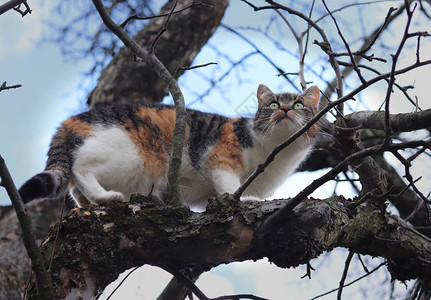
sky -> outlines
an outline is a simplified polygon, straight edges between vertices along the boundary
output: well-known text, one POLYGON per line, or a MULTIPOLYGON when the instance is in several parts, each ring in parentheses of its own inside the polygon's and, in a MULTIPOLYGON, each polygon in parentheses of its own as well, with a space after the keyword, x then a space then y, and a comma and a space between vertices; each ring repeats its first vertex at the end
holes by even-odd
MULTIPOLYGON (((10 11, 0 16, 0 84, 6 81, 8 85, 22 84, 21 88, 0 92, 0 154, 4 159, 18 187, 34 174, 43 170, 51 137, 62 120, 85 109, 86 92, 79 87, 90 61, 73 62, 65 60, 57 46, 53 44, 39 43, 50 11, 39 3, 30 3, 33 13, 22 18, 17 12, 10 11)), ((306 271, 304 266, 285 271, 263 260, 253 263, 238 263, 220 266, 202 276, 197 283, 209 297, 235 293, 251 293, 271 299, 286 299, 287 294, 293 299, 309 299, 323 291, 337 287, 347 254, 344 249, 331 252, 331 258, 325 255, 311 264, 320 271, 313 273, 312 289, 308 279, 299 279, 306 271)), ((253 110, 257 85, 264 83, 277 92, 283 91, 285 84, 272 68, 262 63, 260 58, 241 67, 238 72, 254 74, 241 83, 233 74, 230 80, 219 83, 227 92, 228 96, 215 93, 201 102, 196 97, 205 85, 200 76, 205 72, 222 74, 223 61, 210 49, 206 49, 197 58, 194 65, 215 61, 220 64, 206 71, 200 70, 180 79, 180 84, 188 84, 184 91, 186 102, 194 108, 232 116, 248 114, 253 110)), ((127 295, 127 299, 154 299, 172 276, 161 270, 146 266, 133 273, 112 299, 120 299, 127 295)), ((264 17, 259 14, 253 14, 249 8, 238 1, 232 1, 224 20, 233 26, 248 23, 257 23, 264 17)), ((272 198, 283 198, 294 195, 323 172, 295 174, 272 198)), ((429 84, 429 69, 424 68, 399 79, 404 82, 414 84, 419 88, 415 92, 424 108, 430 107, 430 101, 423 101, 428 93, 425 87, 429 84)), ((231 47, 233 36, 222 30, 210 41, 214 45, 231 48, 232 59, 240 59, 248 45, 235 39, 235 47, 231 47)), ((372 88, 366 93, 368 107, 376 110, 381 101, 384 89, 383 83, 372 88)), ((292 58, 275 53, 268 53, 271 58, 292 70, 297 69, 297 62, 292 58)), ((392 112, 408 112, 412 109, 396 94, 393 99, 391 107, 392 112)), ((345 290, 348 299, 363 299, 361 289, 356 286, 345 290)), ((333 184, 319 190, 314 196, 325 197, 332 193, 333 184)), ((262 48, 270 42, 256 33, 253 40, 262 48)), ((4 190, 0 188, 0 205, 6 205, 10 203, 4 190)), ((349 274, 349 279, 360 276, 360 267, 349 274)), ((370 17, 370 22, 386 13, 383 9, 375 12, 375 18, 370 17)), ((380 261, 366 258, 370 265, 377 265, 380 261)), ((370 278, 379 281, 386 281, 384 275, 370 278)), ((353 195, 349 189, 343 189, 346 197, 353 195)), ((406 64, 410 59, 406 58, 400 64, 406 64)), ((320 299, 335 299, 333 295, 320 299)), ((310 61, 314 57, 310 49, 310 61)), ((400 37, 394 32, 394 38, 400 37)), ((380 299, 377 293, 374 299, 380 299)))

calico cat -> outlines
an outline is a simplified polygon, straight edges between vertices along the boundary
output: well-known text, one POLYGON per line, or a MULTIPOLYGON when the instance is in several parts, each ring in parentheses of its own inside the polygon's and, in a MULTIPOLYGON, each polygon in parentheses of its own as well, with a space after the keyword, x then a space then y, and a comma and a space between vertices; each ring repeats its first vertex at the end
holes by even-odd
MULTIPOLYGON (((72 117, 63 122, 52 139, 45 170, 28 180, 19 191, 25 203, 37 198, 59 198, 68 190, 79 206, 90 203, 101 204, 108 201, 127 201, 132 193, 150 194, 163 198, 167 183, 167 173, 171 150, 175 117, 175 110, 172 106, 162 105, 152 105, 125 104, 101 107, 72 117)), ((219 115, 188 109, 180 183, 181 196, 183 204, 204 208, 208 197, 215 193, 234 192, 277 145, 286 140, 316 114, 319 100, 319 89, 314 85, 301 94, 282 93, 274 94, 266 85, 259 85, 257 92, 258 110, 254 118, 229 118, 219 115)), ((245 198, 263 199, 271 195, 308 155, 312 147, 313 141, 318 129, 318 125, 313 125, 307 132, 278 154, 273 163, 242 193, 245 198)))

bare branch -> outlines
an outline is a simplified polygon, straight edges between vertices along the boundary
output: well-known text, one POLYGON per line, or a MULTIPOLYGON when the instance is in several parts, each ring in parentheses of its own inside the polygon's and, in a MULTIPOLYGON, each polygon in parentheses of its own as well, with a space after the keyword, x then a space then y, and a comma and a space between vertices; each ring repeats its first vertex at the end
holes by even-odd
MULTIPOLYGON (((387 88, 385 100, 385 126, 386 138, 385 143, 389 143, 390 137, 393 132, 392 131, 390 120, 390 98, 392 93, 392 89, 395 81, 395 74, 397 62, 405 43, 409 37, 409 33, 408 33, 412 19, 414 8, 412 12, 410 9, 408 0, 404 0, 405 4, 407 16, 407 21, 402 39, 396 52, 392 57, 393 62, 392 63, 391 71, 391 75, 389 79, 389 83, 387 88)), ((415 9, 417 4, 414 5, 415 9)))
MULTIPOLYGON (((394 9, 390 8, 384 21, 383 24, 373 31, 364 41, 359 51, 359 53, 363 52, 364 53, 368 51, 372 46, 383 31, 383 30, 387 28, 389 24, 395 20, 401 15, 405 8, 404 6, 400 7, 392 16, 394 9)), ((325 90, 324 94, 329 96, 334 92, 333 86, 337 83, 335 78, 328 86, 325 90)), ((342 72, 343 78, 346 78, 353 70, 353 68, 345 68, 342 72)), ((358 63, 363 56, 356 56, 355 58, 358 63)))
POLYGON ((339 285, 337 297, 337 300, 341 300, 342 299, 341 294, 342 296, 342 291, 344 287, 345 281, 347 276, 350 263, 354 255, 354 253, 353 251, 349 251, 349 254, 345 262, 345 267, 339 285))
POLYGON ((265 53, 261 51, 257 45, 248 39, 237 31, 230 27, 224 24, 221 24, 220 27, 224 28, 230 32, 231 32, 238 36, 248 43, 250 45, 266 60, 276 69, 278 73, 282 76, 290 83, 292 87, 299 91, 295 84, 287 76, 282 74, 286 74, 286 72, 268 57, 265 53))
POLYGON ((13 10, 14 10, 21 14, 21 17, 25 17, 24 16, 31 13, 31 10, 26 0, 23 4, 24 4, 25 8, 25 10, 21 10, 21 4, 16 7, 13 8, 13 10))
MULTIPOLYGON (((295 31, 293 27, 284 16, 280 12, 280 11, 276 9, 277 14, 280 16, 289 28, 294 36, 297 42, 298 46, 299 69, 297 74, 299 77, 302 90, 305 90, 307 86, 307 83, 304 76, 304 62, 306 53, 303 48, 303 35, 298 35, 295 31)), ((290 73, 286 73, 283 75, 287 75, 290 73)), ((277 75, 281 77, 282 74, 277 75)))
POLYGON ((175 72, 173 76, 175 78, 177 78, 178 74, 180 70, 182 71, 195 69, 200 68, 202 68, 211 65, 215 65, 218 63, 214 62, 209 62, 209 63, 198 65, 190 67, 179 67, 175 72))
MULTIPOLYGON (((330 43, 323 29, 315 22, 309 17, 300 12, 271 0, 267 0, 265 1, 271 5, 265 6, 260 7, 252 6, 256 11, 268 9, 280 9, 297 16, 307 22, 309 26, 315 29, 319 34, 323 40, 323 42, 314 41, 315 44, 319 45, 322 50, 329 56, 329 61, 334 71, 336 78, 336 82, 335 84, 337 92, 338 98, 341 98, 343 95, 343 79, 341 70, 336 59, 330 43)), ((343 115, 343 103, 340 103, 338 109, 339 115, 343 115)), ((246 3, 249 4, 248 0, 246 3)))
MULTIPOLYGON (((359 281, 360 280, 369 276, 373 273, 378 270, 382 267, 386 265, 386 262, 380 263, 377 267, 363 275, 356 279, 344 285, 344 287, 347 287, 359 281)), ((337 291, 340 289, 338 287, 327 292, 314 297, 309 300, 315 300, 322 297, 337 291)))
MULTIPOLYGON (((156 18, 165 17, 170 15, 170 13, 165 13, 167 14, 162 14, 144 17, 136 15, 133 15, 129 17, 124 21, 119 25, 123 28, 125 28, 128 23, 133 20, 148 20, 156 18)), ((172 15, 180 13, 186 10, 194 7, 199 6, 210 8, 214 6, 207 4, 201 2, 197 3, 194 0, 193 3, 181 9, 172 12, 172 15)))
POLYGON ((17 85, 7 86, 7 82, 5 81, 0 87, 0 93, 3 90, 14 89, 22 87, 22 85, 18 84, 17 85))
MULTIPOLYGON (((431 127, 431 108, 426 110, 413 113, 407 113, 393 114, 389 115, 391 126, 394 132, 408 132, 412 131, 426 128, 431 127)), ((360 111, 345 116, 346 120, 346 125, 350 127, 355 127, 360 125, 364 128, 380 130, 385 130, 385 112, 381 111, 360 111)))
POLYGON ((352 53, 350 49, 350 47, 343 35, 338 25, 338 23, 329 9, 325 1, 323 0, 322 1, 326 9, 334 22, 335 25, 337 29, 338 33, 342 40, 347 50, 354 69, 356 72, 359 78, 362 83, 365 83, 365 80, 362 75, 357 65, 352 53))
POLYGON ((163 34, 165 32, 166 32, 170 19, 177 5, 178 1, 179 0, 175 0, 171 10, 166 18, 166 19, 163 26, 154 39, 150 47, 149 53, 152 54, 154 53, 154 49, 157 42, 163 34))
POLYGON ((17 10, 21 15, 23 18, 27 13, 31 13, 31 11, 29 5, 28 7, 27 0, 11 0, 1 5, 0 6, 0 15, 12 9, 17 10), (26 9, 24 12, 19 10, 18 6, 19 7, 22 4, 24 4, 26 8, 26 9))

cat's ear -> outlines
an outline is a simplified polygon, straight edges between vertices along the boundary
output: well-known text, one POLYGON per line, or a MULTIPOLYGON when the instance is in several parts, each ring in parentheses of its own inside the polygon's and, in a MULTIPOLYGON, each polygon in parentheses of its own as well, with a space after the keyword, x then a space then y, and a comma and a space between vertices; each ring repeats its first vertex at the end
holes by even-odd
POLYGON ((275 95, 266 85, 262 84, 261 83, 258 87, 257 92, 257 96, 259 105, 263 105, 261 104, 266 103, 271 99, 274 98, 274 101, 276 97, 275 95))
POLYGON ((313 105, 313 106, 318 107, 319 102, 320 98, 320 92, 318 87, 314 85, 305 90, 302 95, 305 99, 313 105))

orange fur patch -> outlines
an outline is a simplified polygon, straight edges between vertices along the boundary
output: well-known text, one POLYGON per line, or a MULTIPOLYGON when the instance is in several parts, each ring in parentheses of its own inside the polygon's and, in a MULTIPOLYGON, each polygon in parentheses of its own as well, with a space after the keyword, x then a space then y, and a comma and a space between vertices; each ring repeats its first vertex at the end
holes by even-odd
POLYGON ((66 128, 71 130, 81 136, 86 137, 90 136, 92 131, 94 128, 92 125, 86 122, 80 120, 73 117, 71 117, 62 123, 62 126, 65 126, 66 128))
MULTIPOLYGON (((138 117, 146 120, 158 128, 161 136, 155 136, 147 126, 143 126, 139 128, 134 128, 131 122, 127 123, 125 127, 132 142, 137 146, 140 156, 143 157, 144 166, 149 175, 161 178, 165 177, 167 173, 170 155, 171 155, 172 143, 176 117, 175 110, 171 109, 160 109, 143 107, 139 107, 137 113, 138 117)), ((187 144, 190 130, 189 126, 186 126, 186 134, 184 144, 187 144)))
POLYGON ((315 125, 312 125, 310 129, 306 132, 310 138, 314 138, 319 130, 319 128, 318 124, 313 124, 315 125))
POLYGON ((208 163, 210 167, 219 169, 223 170, 232 171, 237 175, 244 165, 242 154, 242 150, 237 138, 234 132, 233 119, 232 119, 223 126, 221 136, 219 142, 215 145, 210 154, 208 158, 208 163))
POLYGON ((165 177, 167 172, 169 159, 171 141, 167 143, 169 145, 165 145, 164 139, 154 137, 146 126, 134 129, 130 121, 125 126, 130 139, 136 146, 138 150, 139 154, 143 159, 145 170, 147 174, 151 177, 155 176, 156 177, 161 178, 165 177))
MULTIPOLYGON (((176 113, 174 109, 168 109, 170 108, 156 110, 156 108, 139 107, 137 115, 142 118, 151 120, 159 129, 164 140, 169 142, 168 148, 171 148, 176 118, 176 113)), ((187 145, 190 133, 190 129, 188 125, 186 125, 185 137, 184 142, 184 146, 187 145)))

